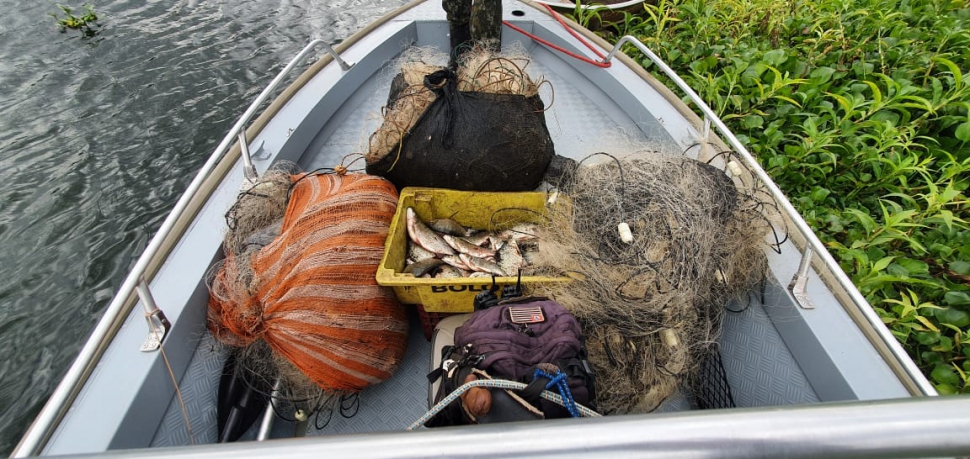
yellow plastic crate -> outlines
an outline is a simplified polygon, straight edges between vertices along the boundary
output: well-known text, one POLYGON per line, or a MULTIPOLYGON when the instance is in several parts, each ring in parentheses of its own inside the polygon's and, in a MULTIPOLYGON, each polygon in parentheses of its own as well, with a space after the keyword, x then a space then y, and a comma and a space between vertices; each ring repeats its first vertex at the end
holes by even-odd
MULTIPOLYGON (((450 218, 467 227, 492 231, 507 229, 521 222, 538 223, 547 216, 545 204, 548 197, 544 192, 487 192, 461 191, 433 188, 408 187, 401 191, 397 210, 392 220, 386 241, 384 254, 377 271, 376 278, 379 285, 392 287, 401 303, 423 305, 425 311, 453 313, 472 312, 474 298, 478 293, 488 290, 492 284, 492 278, 470 278, 438 279, 418 278, 402 272, 405 264, 408 239, 406 224, 406 208, 412 207, 420 219, 425 222, 440 218, 450 218)), ((529 285, 543 282, 561 282, 569 279, 563 278, 536 276, 522 276, 523 289, 528 295, 529 285)), ((495 283, 499 290, 496 294, 500 296, 502 285, 516 285, 517 276, 496 277, 495 283)))

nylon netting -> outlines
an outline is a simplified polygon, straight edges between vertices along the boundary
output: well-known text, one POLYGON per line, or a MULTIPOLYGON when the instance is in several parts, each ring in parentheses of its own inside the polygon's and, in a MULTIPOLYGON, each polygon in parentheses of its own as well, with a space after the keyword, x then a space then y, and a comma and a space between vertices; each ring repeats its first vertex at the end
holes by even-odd
POLYGON ((242 196, 229 215, 236 221, 226 238, 226 259, 217 267, 210 280, 209 328, 220 342, 243 348, 250 373, 267 379, 279 374, 288 388, 302 388, 306 399, 317 396, 308 383, 328 393, 354 393, 390 377, 404 356, 408 329, 406 314, 390 289, 376 285, 375 275, 398 196, 392 184, 378 177, 356 174, 287 175, 293 186, 280 187, 278 173, 265 176, 262 182, 242 196), (274 212, 259 208, 279 202, 281 189, 286 205, 278 236, 274 238, 274 212))
MULTIPOLYGON (((530 61, 524 51, 511 49, 498 55, 484 47, 475 47, 462 55, 455 69, 436 68, 422 60, 414 60, 415 51, 406 52, 398 74, 393 79, 382 124, 369 139, 369 150, 365 157, 367 172, 387 178, 399 188, 414 186, 476 191, 527 191, 537 187, 555 152, 545 119, 546 106, 537 91, 543 80, 530 77, 526 71, 530 61)), ((425 52, 417 52, 417 56, 425 56, 425 52)))
POLYGON ((550 220, 540 235, 539 252, 533 261, 538 270, 575 279, 569 283, 537 286, 537 293, 552 296, 577 316, 586 334, 590 360, 597 374, 597 404, 603 414, 651 412, 681 385, 688 390, 704 359, 716 350, 724 307, 731 299, 742 297, 764 278, 766 269, 765 249, 774 225, 762 194, 713 166, 688 158, 643 154, 620 159, 608 154, 598 154, 586 159, 557 186, 569 197, 551 208, 550 220), (624 241, 617 227, 623 221, 629 226, 632 240, 624 241))
MULTIPOLYGON (((373 163, 393 152, 397 152, 403 139, 436 98, 435 94, 423 83, 426 76, 444 68, 448 55, 434 48, 411 47, 390 67, 400 70, 392 96, 382 114, 383 124, 370 136, 368 144, 367 163, 373 163)), ((547 83, 540 77, 531 77, 527 71, 530 61, 528 54, 522 47, 510 46, 500 53, 495 53, 485 46, 476 45, 464 53, 457 69, 458 87, 459 91, 498 94, 512 94, 532 97, 537 95, 540 87, 547 83)))

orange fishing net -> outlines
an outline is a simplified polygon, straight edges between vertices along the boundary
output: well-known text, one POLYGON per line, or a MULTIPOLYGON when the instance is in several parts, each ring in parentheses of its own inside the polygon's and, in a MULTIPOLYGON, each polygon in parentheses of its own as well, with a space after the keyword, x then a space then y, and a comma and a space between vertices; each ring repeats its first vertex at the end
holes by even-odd
POLYGON ((209 328, 220 341, 235 346, 247 346, 262 338, 278 356, 284 357, 324 390, 355 392, 386 379, 394 372, 403 357, 407 341, 408 326, 405 312, 390 289, 376 285, 375 273, 382 256, 389 225, 399 196, 391 183, 378 177, 359 174, 342 175, 328 174, 295 179, 279 236, 260 250, 229 255, 210 284, 209 328))

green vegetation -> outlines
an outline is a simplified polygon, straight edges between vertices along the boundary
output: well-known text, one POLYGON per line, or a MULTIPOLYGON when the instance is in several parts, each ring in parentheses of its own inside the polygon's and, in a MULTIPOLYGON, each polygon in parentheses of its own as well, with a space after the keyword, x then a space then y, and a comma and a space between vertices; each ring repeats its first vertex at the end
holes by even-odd
MULTIPOLYGON (((964 73, 970 61, 970 11, 962 0, 660 0, 640 14, 628 15, 602 33, 610 41, 626 34, 637 36, 682 75, 745 143, 816 231, 878 313, 941 393, 970 393, 970 209, 966 192, 970 178, 970 80, 964 73)), ((584 24, 601 18, 579 15, 584 24)), ((631 47, 626 54, 636 57, 639 53, 631 47)))
POLYGON ((72 8, 57 3, 58 8, 62 10, 66 17, 62 18, 55 14, 50 14, 61 27, 62 31, 68 29, 81 30, 86 36, 91 36, 97 33, 96 29, 98 17, 89 3, 84 5, 85 11, 83 15, 74 17, 72 8))

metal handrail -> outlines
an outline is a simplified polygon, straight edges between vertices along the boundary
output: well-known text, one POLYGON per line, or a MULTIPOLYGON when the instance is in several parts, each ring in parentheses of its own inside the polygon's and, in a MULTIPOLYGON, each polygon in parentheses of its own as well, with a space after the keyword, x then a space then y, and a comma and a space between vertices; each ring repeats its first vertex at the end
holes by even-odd
POLYGON ((766 407, 692 411, 688 413, 656 413, 575 419, 550 419, 537 422, 494 423, 458 428, 436 428, 407 432, 378 432, 360 435, 330 435, 273 442, 244 442, 204 446, 107 451, 84 457, 113 458, 172 458, 188 456, 197 459, 238 459, 280 457, 290 459, 330 457, 379 458, 473 457, 625 457, 814 458, 961 457, 970 454, 970 418, 966 414, 970 407, 970 395, 940 397, 831 403, 786 407, 766 407))
POLYGON ((632 44, 650 59, 656 66, 682 90, 704 115, 705 126, 710 122, 735 150, 753 173, 764 183, 772 196, 782 207, 799 231, 806 238, 807 250, 811 250, 818 254, 823 264, 832 272, 840 286, 845 290, 860 312, 902 366, 904 370, 924 395, 937 395, 936 391, 881 320, 872 307, 831 255, 811 228, 751 154, 716 114, 682 78, 658 56, 635 37, 627 35, 622 37, 603 60, 608 63, 624 44, 632 44))
POLYGON ((189 185, 135 264, 77 357, 10 457, 22 457, 39 454, 54 431, 58 423, 81 388, 103 351, 102 343, 108 339, 116 321, 130 313, 130 307, 125 307, 137 287, 142 280, 148 266, 157 255, 160 248, 188 207, 193 197, 200 189, 203 183, 262 105, 276 89, 283 80, 319 46, 324 46, 345 71, 350 68, 325 41, 316 38, 306 45, 277 75, 252 103, 227 134, 189 185))

